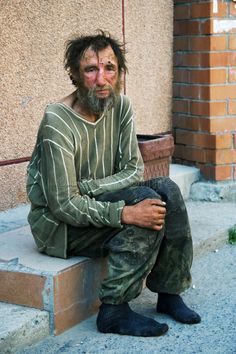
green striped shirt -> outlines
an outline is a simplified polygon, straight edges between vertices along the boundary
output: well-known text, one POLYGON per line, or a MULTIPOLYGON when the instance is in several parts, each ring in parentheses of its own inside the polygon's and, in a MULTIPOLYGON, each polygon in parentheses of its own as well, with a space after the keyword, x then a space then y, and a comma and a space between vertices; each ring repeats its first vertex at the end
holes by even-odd
POLYGON ((35 241, 40 251, 55 256, 66 258, 67 242, 67 223, 76 227, 85 227, 91 225, 98 227, 108 226, 117 228, 121 228, 121 215, 124 205, 124 201, 112 203, 96 201, 96 196, 105 192, 119 190, 137 183, 143 176, 143 162, 138 147, 134 125, 132 108, 130 102, 126 96, 121 95, 112 109, 105 113, 94 123, 87 121, 67 106, 61 103, 56 103, 48 105, 39 129, 37 140, 28 168, 27 191, 31 206, 31 210, 28 218, 35 241))

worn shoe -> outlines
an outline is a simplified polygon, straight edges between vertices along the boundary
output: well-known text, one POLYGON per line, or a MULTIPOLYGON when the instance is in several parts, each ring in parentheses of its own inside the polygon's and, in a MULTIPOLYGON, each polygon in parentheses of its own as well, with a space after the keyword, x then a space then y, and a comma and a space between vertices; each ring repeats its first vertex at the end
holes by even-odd
POLYGON ((189 324, 196 324, 201 322, 201 317, 195 312, 189 308, 185 304, 182 299, 179 295, 175 295, 163 293, 158 294, 158 301, 156 309, 158 313, 164 313, 169 315, 177 321, 182 323, 189 324))
POLYGON ((156 336, 160 336, 167 332, 168 328, 167 324, 161 324, 150 318, 138 314, 130 309, 128 303, 115 305, 109 304, 101 304, 97 318, 97 327, 100 332, 105 333, 114 333, 123 335, 140 336, 147 337, 156 336))

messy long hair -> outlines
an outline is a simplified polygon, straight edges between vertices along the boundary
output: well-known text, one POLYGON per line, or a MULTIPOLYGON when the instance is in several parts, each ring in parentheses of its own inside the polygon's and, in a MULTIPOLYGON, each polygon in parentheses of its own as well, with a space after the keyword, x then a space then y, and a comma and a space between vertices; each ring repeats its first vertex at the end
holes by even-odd
POLYGON ((80 61, 85 51, 90 48, 97 53, 102 50, 110 46, 113 50, 118 62, 118 73, 120 78, 121 72, 126 73, 127 69, 125 55, 125 50, 124 45, 114 38, 107 32, 100 30, 97 35, 85 36, 80 36, 70 40, 67 42, 66 47, 64 59, 64 67, 68 72, 73 83, 76 85, 76 83, 73 79, 73 73, 79 73, 80 61))

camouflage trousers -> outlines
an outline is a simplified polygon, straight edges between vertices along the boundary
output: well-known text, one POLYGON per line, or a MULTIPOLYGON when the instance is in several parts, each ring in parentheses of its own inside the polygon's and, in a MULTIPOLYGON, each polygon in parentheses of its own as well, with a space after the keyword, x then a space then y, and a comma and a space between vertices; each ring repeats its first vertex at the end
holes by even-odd
POLYGON ((111 201, 124 200, 126 205, 132 205, 148 198, 159 198, 166 202, 166 210, 165 225, 161 231, 156 231, 131 225, 126 225, 121 229, 115 229, 107 227, 101 228, 90 227, 84 228, 76 228, 68 225, 68 255, 76 255, 92 257, 102 257, 107 256, 108 264, 108 272, 101 284, 99 296, 103 303, 118 304, 132 300, 141 293, 145 278, 147 287, 154 292, 164 292, 172 294, 178 294, 189 288, 191 281, 190 271, 193 255, 191 234, 186 207, 179 189, 177 185, 167 177, 162 177, 142 182, 137 186, 128 188, 112 193, 106 193, 98 197, 98 201, 111 201))

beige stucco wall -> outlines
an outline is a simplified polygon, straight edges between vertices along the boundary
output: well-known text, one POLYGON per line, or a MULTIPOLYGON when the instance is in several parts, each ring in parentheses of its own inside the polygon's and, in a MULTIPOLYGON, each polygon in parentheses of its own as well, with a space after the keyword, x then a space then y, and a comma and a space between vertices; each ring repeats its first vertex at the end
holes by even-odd
POLYGON ((125 22, 125 39, 127 43, 127 57, 130 69, 127 78, 127 94, 131 97, 136 115, 137 125, 137 132, 147 134, 164 132, 171 129, 171 113, 172 91, 172 65, 173 15, 172 0, 151 0, 147 1, 137 0, 126 1, 125 22))
MULTIPOLYGON (((1 49, 0 64, 0 90, 1 94, 0 107, 0 161, 18 158, 31 155, 38 127, 46 104, 70 93, 73 88, 63 68, 63 54, 65 41, 76 33, 93 33, 98 27, 109 31, 117 38, 122 40, 122 1, 112 0, 89 1, 83 0, 2 0, 0 8, 0 45, 1 49)), ((171 126, 170 112, 171 106, 172 47, 172 0, 150 0, 149 2, 130 0, 125 2, 125 36, 127 41, 129 74, 126 78, 127 94, 131 97, 136 113, 137 131, 145 133, 159 132, 169 130, 171 126)), ((10 208, 25 200, 25 163, 0 168, 0 210, 10 208)))

